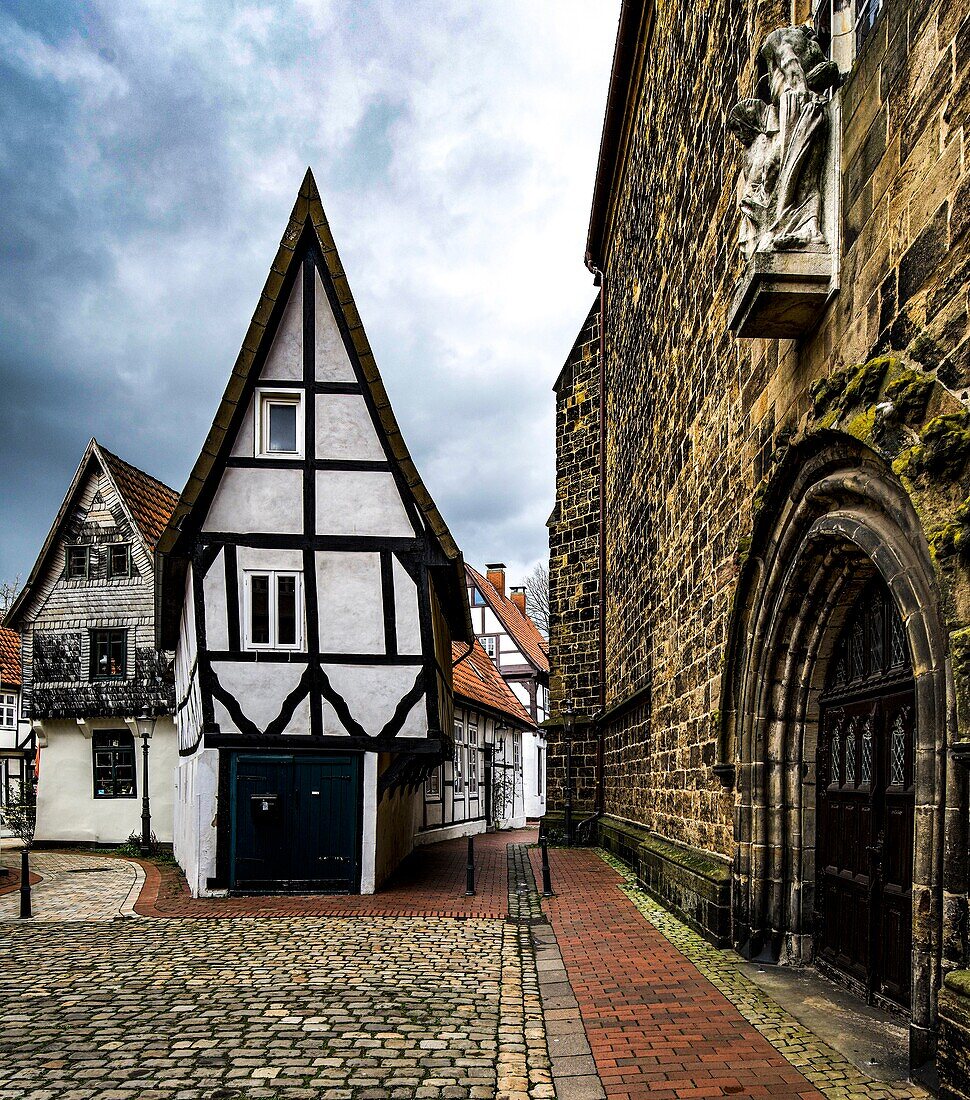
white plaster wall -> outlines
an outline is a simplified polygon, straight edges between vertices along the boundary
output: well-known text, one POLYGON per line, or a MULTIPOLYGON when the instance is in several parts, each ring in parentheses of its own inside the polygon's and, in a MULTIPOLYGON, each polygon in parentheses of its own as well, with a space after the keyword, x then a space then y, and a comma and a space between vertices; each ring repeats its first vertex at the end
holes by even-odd
POLYGON ((260 379, 273 380, 301 380, 303 375, 303 302, 302 277, 298 272, 271 348, 260 374, 260 379))
POLYGON ((377 813, 377 753, 363 753, 363 775, 361 873, 361 894, 374 894, 376 881, 377 813))
POLYGON ((331 309, 318 272, 314 272, 315 293, 315 376, 318 381, 343 382, 355 382, 356 377, 331 309))
POLYGON ((225 650, 229 648, 226 590, 225 562, 224 553, 220 550, 217 556, 206 573, 203 581, 206 615, 206 640, 208 648, 214 650, 225 650))
MULTIPOLYGON (((332 685, 345 701, 353 717, 371 737, 378 735, 393 715, 398 703, 411 689, 420 670, 420 666, 369 665, 343 665, 325 664, 324 669, 332 685)), ((427 737, 427 712, 424 692, 412 707, 398 737, 427 737)), ((327 734, 346 732, 330 704, 324 702, 324 729, 327 734)))
MULTIPOLYGON (((44 722, 37 796, 37 817, 36 840, 43 842, 63 842, 109 844, 124 843, 132 833, 140 833, 143 786, 141 738, 135 737, 136 798, 96 799, 93 794, 94 780, 92 739, 84 734, 75 721, 44 722)), ((153 832, 162 843, 171 843, 173 839, 175 770, 178 758, 176 730, 172 718, 158 718, 149 749, 150 806, 153 832)), ((123 720, 93 720, 96 729, 126 729, 123 720)))
POLYGON ((385 648, 380 554, 374 553, 318 552, 315 556, 316 563, 319 618, 319 645, 321 653, 355 653, 384 654, 385 648))
POLYGON ((303 572, 303 551, 288 549, 260 548, 240 546, 237 549, 237 570, 241 583, 242 572, 262 569, 303 572))
POLYGON ((320 459, 385 461, 386 457, 362 394, 317 394, 316 399, 316 456, 320 459))
POLYGON ((190 757, 180 758, 176 772, 176 788, 174 846, 175 858, 185 874, 192 895, 196 897, 210 893, 206 885, 208 879, 216 875, 216 837, 215 808, 217 804, 218 774, 218 750, 203 748, 190 757))
POLYGON ((418 655, 422 653, 417 585, 395 557, 392 564, 395 597, 396 629, 398 652, 404 655, 418 655))
MULTIPOLYGON (((318 470, 316 474, 316 530, 317 534, 408 537, 413 539, 414 533, 392 473, 379 471, 350 471, 318 470)), ((262 530, 274 529, 264 523, 262 530)))
POLYGON ((255 453, 255 439, 254 408, 255 398, 251 398, 246 410, 243 420, 232 447, 231 453, 232 457, 253 457, 255 453))
MULTIPOLYGON (((213 664, 213 671, 222 687, 237 700, 245 716, 262 731, 275 720, 281 711, 284 699, 297 687, 305 671, 305 662, 290 663, 257 662, 219 662, 213 664)), ((305 698, 297 707, 284 732, 288 734, 309 734, 309 703, 305 698)), ((218 712, 216 716, 222 732, 231 732, 235 727, 228 713, 218 701, 213 700, 218 712)))
POLYGON ((239 469, 231 468, 225 470, 203 526, 203 530, 236 533, 271 532, 286 534, 301 534, 303 529, 302 506, 302 469, 239 469))
MULTIPOLYGON (((546 781, 543 773, 542 794, 537 793, 537 780, 539 769, 538 751, 540 747, 545 750, 546 740, 533 730, 523 734, 523 782, 525 802, 525 813, 528 818, 539 818, 546 812, 546 781)), ((542 770, 545 773, 545 751, 543 751, 542 770)))
POLYGON ((201 698, 196 662, 197 645, 194 602, 192 598, 193 582, 193 572, 190 564, 187 570, 185 592, 180 621, 180 632, 175 654, 175 699, 179 708, 175 717, 180 747, 186 749, 194 745, 200 733, 202 721, 201 698))

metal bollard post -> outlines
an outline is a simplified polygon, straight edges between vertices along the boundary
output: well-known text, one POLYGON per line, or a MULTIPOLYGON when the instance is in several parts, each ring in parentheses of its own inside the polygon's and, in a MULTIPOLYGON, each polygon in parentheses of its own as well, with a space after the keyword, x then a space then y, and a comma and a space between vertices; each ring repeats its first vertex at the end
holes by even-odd
POLYGON ((466 885, 465 897, 475 896, 475 877, 474 854, 474 837, 470 835, 467 839, 466 885))
POLYGON ((23 847, 21 855, 20 911, 19 915, 21 919, 32 918, 31 904, 31 893, 28 849, 23 847))
POLYGON ((556 896, 551 885, 550 867, 549 863, 547 841, 544 834, 540 840, 541 849, 542 897, 551 897, 556 896))

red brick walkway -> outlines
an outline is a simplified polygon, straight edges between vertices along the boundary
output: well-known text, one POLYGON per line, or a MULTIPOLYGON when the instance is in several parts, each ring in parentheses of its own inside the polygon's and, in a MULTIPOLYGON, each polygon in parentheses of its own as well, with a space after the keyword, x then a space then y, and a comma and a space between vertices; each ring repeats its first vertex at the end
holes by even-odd
MULTIPOLYGON (((753 1097, 822 1098, 820 1094, 667 939, 649 924, 620 889, 620 877, 591 851, 550 851, 553 885, 559 896, 542 902, 552 924, 600 1076, 609 1100, 666 1100, 730 1096, 753 1097)), ((533 849, 533 865, 539 882, 539 854, 533 849)))
POLYGON ((508 911, 507 846, 512 843, 535 843, 536 830, 520 830, 475 836, 476 896, 465 898, 466 839, 462 838, 417 849, 387 884, 373 896, 331 896, 309 895, 192 899, 180 870, 176 866, 139 861, 146 871, 146 881, 134 910, 140 915, 152 917, 191 918, 302 916, 434 916, 504 918, 508 911))

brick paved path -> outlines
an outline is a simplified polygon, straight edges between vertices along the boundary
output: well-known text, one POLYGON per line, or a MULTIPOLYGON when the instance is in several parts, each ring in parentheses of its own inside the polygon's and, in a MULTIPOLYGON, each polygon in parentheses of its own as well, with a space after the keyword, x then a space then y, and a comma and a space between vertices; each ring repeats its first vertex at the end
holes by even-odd
POLYGON ((504 918, 508 910, 507 853, 508 844, 536 842, 536 828, 475 836, 476 896, 465 898, 466 842, 464 838, 418 848, 389 883, 373 896, 327 896, 192 898, 177 867, 145 863, 146 883, 135 909, 139 915, 161 917, 206 917, 292 915, 355 915, 359 916, 408 915, 504 918))
MULTIPOLYGON (((611 1100, 655 1100, 728 1096, 886 1100, 928 1096, 921 1088, 904 1083, 891 1085, 871 1080, 807 1030, 742 973, 732 952, 716 950, 629 883, 622 867, 589 850, 550 850, 554 888, 560 896, 544 901, 606 1095, 611 1100)), ((535 872, 539 874, 539 853, 532 850, 535 872)), ((556 1050, 553 1044, 553 1067, 556 1071, 556 1050)))

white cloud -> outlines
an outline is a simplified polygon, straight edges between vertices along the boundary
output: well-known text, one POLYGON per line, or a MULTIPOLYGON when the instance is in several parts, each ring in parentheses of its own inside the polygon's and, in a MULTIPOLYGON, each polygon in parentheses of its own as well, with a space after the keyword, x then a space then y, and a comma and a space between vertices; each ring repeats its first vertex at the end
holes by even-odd
MULTIPOLYGON (((25 288, 17 308, 17 346, 0 336, 1 369, 29 374, 23 346, 43 344, 46 357, 28 369, 65 371, 100 397, 77 415, 76 438, 62 442, 78 451, 89 434, 101 434, 131 460, 179 484, 195 459, 238 349, 307 163, 312 166, 381 370, 417 464, 470 562, 501 559, 524 569, 543 556, 554 488, 551 386, 594 295, 582 257, 619 0, 493 0, 470 6, 426 1, 299 0, 250 4, 187 0, 104 0, 88 23, 51 32, 0 20, 0 47, 35 87, 32 111, 50 97, 49 142, 42 150, 59 225, 24 191, 33 258, 7 268, 9 280, 25 288), (57 241, 62 259, 57 266, 41 262, 57 241)), ((57 501, 38 504, 29 539, 41 536, 57 501)), ((12 139, 0 139, 1 162, 18 151, 12 139)), ((0 559, 0 576, 30 563, 0 559)))

